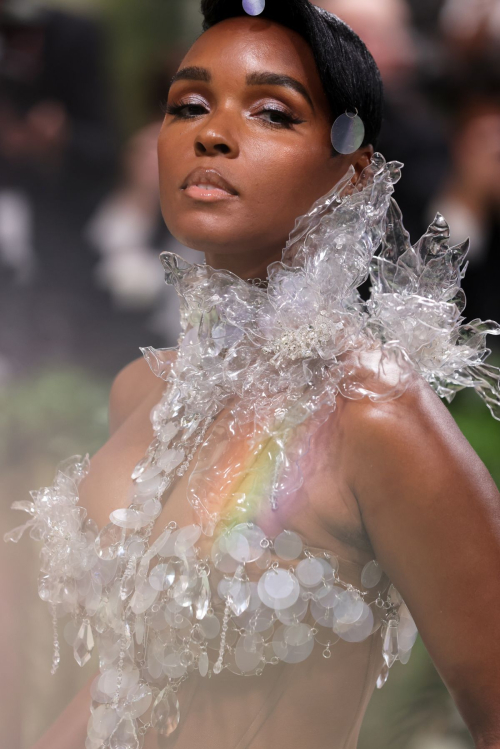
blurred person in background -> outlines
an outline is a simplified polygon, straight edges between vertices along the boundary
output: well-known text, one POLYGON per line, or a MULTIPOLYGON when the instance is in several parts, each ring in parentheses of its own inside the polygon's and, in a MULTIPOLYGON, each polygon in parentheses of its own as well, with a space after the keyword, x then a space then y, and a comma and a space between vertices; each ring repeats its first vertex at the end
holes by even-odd
POLYGON ((442 98, 448 109, 451 162, 449 174, 439 194, 434 197, 426 217, 431 221, 438 209, 450 223, 454 244, 470 238, 471 243, 468 255, 469 267, 463 283, 467 299, 467 313, 470 318, 500 319, 500 58, 496 52, 491 55, 484 54, 481 58, 467 60, 453 77, 446 77, 442 82, 442 98))
POLYGON ((437 112, 430 106, 425 93, 423 76, 420 64, 421 40, 416 34, 412 26, 412 18, 407 0, 322 0, 315 4, 339 16, 361 37, 374 57, 381 72, 385 91, 385 108, 379 148, 389 159, 397 159, 405 164, 404 178, 396 188, 396 196, 405 217, 405 225, 411 235, 420 236, 427 227, 428 206, 431 199, 433 189, 437 190, 445 177, 448 166, 447 144, 442 120, 437 112))
POLYGON ((500 0, 445 0, 440 13, 440 25, 445 37, 463 52, 468 51, 481 51, 485 45, 497 45, 500 41, 500 0))
POLYGON ((53 356, 83 363, 86 354, 85 333, 89 326, 95 329, 89 312, 98 309, 105 316, 102 300, 97 300, 92 277, 93 258, 81 234, 84 223, 109 183, 115 164, 115 134, 111 122, 103 59, 103 38, 95 22, 74 14, 48 8, 36 1, 0 0, 0 318, 0 350, 10 361, 12 371, 21 371, 53 356))

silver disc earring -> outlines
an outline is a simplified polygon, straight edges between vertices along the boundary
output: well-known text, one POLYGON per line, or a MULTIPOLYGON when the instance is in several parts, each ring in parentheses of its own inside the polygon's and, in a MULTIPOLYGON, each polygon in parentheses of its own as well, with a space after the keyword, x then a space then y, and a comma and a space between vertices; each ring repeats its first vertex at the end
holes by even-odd
POLYGON ((365 127, 363 121, 358 114, 357 108, 355 112, 346 112, 338 117, 333 124, 331 131, 331 141, 334 148, 338 153, 345 154, 350 154, 356 151, 362 145, 365 135, 365 127))
POLYGON ((252 16, 256 16, 260 14, 264 11, 265 7, 265 0, 243 0, 242 5, 244 10, 247 14, 252 16))

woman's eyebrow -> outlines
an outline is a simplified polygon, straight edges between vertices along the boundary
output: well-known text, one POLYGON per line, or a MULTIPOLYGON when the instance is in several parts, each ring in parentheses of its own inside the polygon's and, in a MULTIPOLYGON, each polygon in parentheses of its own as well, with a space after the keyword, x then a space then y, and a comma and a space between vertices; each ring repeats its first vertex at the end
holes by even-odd
POLYGON ((176 82, 182 80, 189 80, 207 82, 207 83, 211 82, 212 77, 210 71, 202 67, 192 66, 180 69, 173 77, 170 83, 171 86, 176 82))
POLYGON ((246 79, 247 85, 263 85, 282 86, 293 89, 304 97, 314 112, 315 108, 313 102, 307 90, 303 84, 294 78, 284 74, 280 74, 264 71, 262 72, 255 72, 248 75, 246 79))

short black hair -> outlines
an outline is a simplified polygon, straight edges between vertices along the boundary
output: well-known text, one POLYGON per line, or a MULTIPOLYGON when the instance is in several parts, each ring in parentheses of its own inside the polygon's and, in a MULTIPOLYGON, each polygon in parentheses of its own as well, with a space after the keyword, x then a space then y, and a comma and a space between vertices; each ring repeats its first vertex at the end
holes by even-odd
MULTIPOLYGON (((331 110, 333 120, 344 112, 357 110, 365 125, 365 138, 362 145, 370 144, 376 147, 382 124, 383 108, 383 86, 380 72, 371 54, 362 40, 348 25, 336 16, 314 5, 308 0, 266 0, 265 8, 261 15, 294 31, 304 38, 311 48, 331 110)), ((201 5, 204 31, 229 18, 246 15, 241 0, 202 0, 201 5)))

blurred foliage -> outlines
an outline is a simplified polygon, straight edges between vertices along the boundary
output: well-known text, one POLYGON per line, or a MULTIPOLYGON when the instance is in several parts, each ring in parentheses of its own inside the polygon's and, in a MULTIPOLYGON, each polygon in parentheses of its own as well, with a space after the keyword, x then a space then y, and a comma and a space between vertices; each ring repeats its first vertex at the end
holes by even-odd
POLYGON ((39 371, 11 383, 0 391, 0 465, 13 472, 18 467, 29 464, 30 460, 56 462, 73 454, 95 453, 108 437, 108 402, 110 383, 107 379, 98 378, 83 370, 58 368, 39 371))

